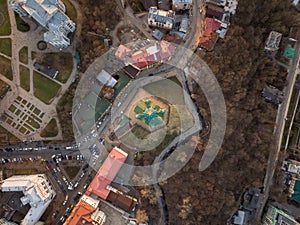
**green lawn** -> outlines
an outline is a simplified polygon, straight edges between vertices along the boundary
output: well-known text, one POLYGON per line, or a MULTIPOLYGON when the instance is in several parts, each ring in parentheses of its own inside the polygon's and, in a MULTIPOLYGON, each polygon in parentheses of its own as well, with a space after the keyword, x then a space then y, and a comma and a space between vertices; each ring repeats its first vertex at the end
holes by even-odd
POLYGON ((43 130, 41 131, 40 136, 43 137, 54 137, 58 134, 58 130, 57 123, 55 119, 51 119, 51 120, 43 130))
POLYGON ((152 95, 160 97, 162 102, 166 102, 163 100, 165 99, 168 101, 173 104, 175 103, 178 105, 185 105, 185 102, 182 88, 180 82, 175 77, 171 77, 171 78, 153 82, 144 86, 143 88, 152 95))
POLYGON ((28 48, 29 47, 25 46, 19 51, 19 58, 20 62, 25 63, 23 64, 28 64, 28 48))
POLYGON ((150 133, 140 126, 135 126, 131 131, 137 138, 142 139, 146 139, 150 133))
POLYGON ((29 24, 28 24, 20 17, 18 13, 15 13, 15 17, 17 26, 17 29, 22 32, 27 32, 31 29, 30 28, 29 24))
POLYGON ((57 69, 59 72, 56 78, 55 79, 63 83, 65 83, 68 79, 72 71, 73 67, 73 59, 71 54, 69 53, 60 52, 58 53, 51 53, 41 54, 41 57, 37 57, 35 53, 33 53, 33 56, 37 58, 37 62, 42 64, 46 64, 53 68, 57 69))
POLYGON ((75 8, 69 0, 62 0, 66 7, 66 13, 67 15, 72 21, 76 23, 77 21, 77 12, 75 8))
POLYGON ((32 51, 31 54, 31 59, 33 60, 37 58, 37 53, 32 51))
POLYGON ((0 137, 1 135, 0 142, 1 144, 12 143, 16 143, 20 141, 19 139, 12 134, 7 130, 4 127, 0 126, 0 137))
POLYGON ((0 99, 3 99, 6 94, 8 91, 10 87, 8 84, 1 80, 0 81, 0 99))
POLYGON ((13 75, 11 65, 11 61, 8 59, 2 56, 0 56, 0 73, 7 77, 8 79, 13 80, 13 75))
POLYGON ((10 104, 9 111, 11 111, 13 114, 17 108, 16 109, 16 105, 15 107, 13 104, 11 106, 10 104))
POLYGON ((0 0, 0 34, 1 36, 6 35, 10 35, 11 31, 11 29, 9 17, 7 7, 7 0, 0 0))
POLYGON ((28 117, 28 119, 26 121, 27 124, 32 125, 30 126, 36 129, 39 129, 40 127, 39 123, 36 121, 35 120, 33 117, 28 117))
POLYGON ((12 48, 11 39, 9 38, 3 38, 5 39, 0 39, 0 52, 10 57, 12 56, 12 48))
POLYGON ((39 115, 41 112, 42 111, 37 108, 34 108, 33 112, 35 113, 33 114, 39 115))
POLYGON ((27 91, 30 91, 30 71, 27 67, 20 65, 20 79, 21 87, 27 91))
POLYGON ((95 108, 95 120, 96 122, 109 107, 112 104, 105 99, 103 98, 97 98, 97 100, 95 108))
POLYGON ((63 168, 65 169, 63 170, 65 170, 67 174, 70 179, 74 179, 80 170, 81 166, 67 166, 63 168))
POLYGON ((120 71, 119 70, 116 74, 119 78, 117 83, 114 88, 115 92, 114 95, 117 96, 122 90, 130 81, 131 79, 126 75, 124 73, 120 71))
POLYGON ((61 86, 53 81, 45 77, 39 73, 35 71, 33 73, 34 94, 34 95, 42 101, 47 104, 50 104, 51 100, 56 96, 61 86))

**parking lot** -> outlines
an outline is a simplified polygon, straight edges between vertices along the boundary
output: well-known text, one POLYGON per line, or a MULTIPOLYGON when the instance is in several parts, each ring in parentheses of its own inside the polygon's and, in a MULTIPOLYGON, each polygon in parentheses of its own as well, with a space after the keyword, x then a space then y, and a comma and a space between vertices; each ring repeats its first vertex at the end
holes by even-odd
MULTIPOLYGON (((53 201, 53 203, 49 206, 44 215, 52 218, 47 218, 48 221, 55 221, 54 224, 58 224, 60 220, 67 216, 79 199, 78 193, 83 193, 87 186, 86 184, 88 179, 90 179, 91 170, 85 160, 85 158, 76 147, 72 145, 68 146, 55 145, 51 146, 47 146, 40 143, 29 143, 25 144, 21 143, 17 146, 11 146, 0 149, 0 170, 3 170, 4 178, 16 175, 23 175, 41 173, 45 173, 50 180, 56 191, 56 196, 53 201)), ((5 195, 7 193, 0 193, 5 195)))

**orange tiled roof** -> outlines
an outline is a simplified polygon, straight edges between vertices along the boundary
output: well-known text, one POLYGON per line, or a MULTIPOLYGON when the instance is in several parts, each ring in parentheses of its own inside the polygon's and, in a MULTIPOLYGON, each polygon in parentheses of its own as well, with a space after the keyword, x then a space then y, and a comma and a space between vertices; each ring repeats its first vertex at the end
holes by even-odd
POLYGON ((91 215, 95 210, 95 208, 85 202, 81 200, 80 200, 73 210, 71 214, 68 218, 64 224, 65 225, 92 225, 92 222, 91 215))

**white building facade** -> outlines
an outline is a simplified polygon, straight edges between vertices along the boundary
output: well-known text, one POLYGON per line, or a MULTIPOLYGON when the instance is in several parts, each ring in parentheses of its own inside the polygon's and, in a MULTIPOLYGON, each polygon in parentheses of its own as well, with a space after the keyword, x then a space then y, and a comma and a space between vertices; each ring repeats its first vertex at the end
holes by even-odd
POLYGON ((170 30, 172 29, 175 22, 175 12, 171 10, 167 11, 157 9, 157 7, 153 6, 155 7, 150 7, 148 15, 148 25, 152 27, 162 28, 165 29, 170 30))
POLYGON ((33 225, 38 221, 54 198, 56 193, 47 178, 44 174, 35 174, 37 175, 19 176, 13 176, 3 181, 1 188, 2 192, 8 192, 23 191, 24 196, 20 199, 23 205, 30 204, 31 207, 21 223, 21 225, 33 225))
POLYGON ((31 17, 35 20, 42 26, 48 30, 44 35, 44 40, 49 43, 55 47, 60 49, 67 48, 70 44, 70 38, 67 36, 71 33, 74 32, 76 28, 75 24, 65 13, 66 9, 64 5, 61 0, 8 0, 9 7, 18 13, 22 17, 31 17))
POLYGON ((177 11, 180 10, 188 10, 192 8, 192 0, 172 0, 172 6, 173 10, 177 11))

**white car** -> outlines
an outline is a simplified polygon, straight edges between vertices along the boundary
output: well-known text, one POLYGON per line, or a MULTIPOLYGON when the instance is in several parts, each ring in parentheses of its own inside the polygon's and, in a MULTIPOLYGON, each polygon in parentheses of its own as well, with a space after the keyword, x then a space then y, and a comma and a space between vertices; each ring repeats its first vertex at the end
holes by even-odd
POLYGON ((74 190, 73 187, 69 185, 68 188, 68 190, 74 190))

